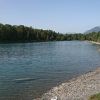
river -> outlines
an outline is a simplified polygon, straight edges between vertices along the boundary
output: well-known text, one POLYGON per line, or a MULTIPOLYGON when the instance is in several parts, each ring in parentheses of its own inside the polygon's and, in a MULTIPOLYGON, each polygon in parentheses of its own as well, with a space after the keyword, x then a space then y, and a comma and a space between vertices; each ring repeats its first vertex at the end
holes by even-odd
POLYGON ((55 41, 53 42, 49 42, 21 43, 4 44, 0 44, 0 100, 32 100, 37 97, 39 97, 44 93, 53 87, 72 78, 80 75, 96 68, 100 66, 100 45, 96 45, 85 41, 58 41, 60 42, 55 41))

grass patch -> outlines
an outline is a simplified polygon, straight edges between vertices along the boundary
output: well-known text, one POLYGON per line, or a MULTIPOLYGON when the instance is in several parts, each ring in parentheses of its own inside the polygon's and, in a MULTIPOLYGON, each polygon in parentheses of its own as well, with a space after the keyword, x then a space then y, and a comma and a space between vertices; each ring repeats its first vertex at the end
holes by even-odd
POLYGON ((100 93, 97 94, 93 95, 92 95, 89 100, 100 100, 100 93))

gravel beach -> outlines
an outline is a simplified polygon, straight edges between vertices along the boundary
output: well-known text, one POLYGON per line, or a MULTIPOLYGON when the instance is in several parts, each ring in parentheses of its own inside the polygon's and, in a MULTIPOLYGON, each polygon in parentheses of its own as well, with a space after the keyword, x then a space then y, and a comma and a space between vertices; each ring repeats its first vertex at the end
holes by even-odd
POLYGON ((56 87, 55 87, 46 93, 40 98, 34 100, 88 100, 89 96, 94 95, 92 94, 100 93, 100 68, 99 68, 94 71, 89 72, 86 74, 80 76, 76 78, 74 78, 70 80, 67 82, 63 83, 60 85, 56 87))

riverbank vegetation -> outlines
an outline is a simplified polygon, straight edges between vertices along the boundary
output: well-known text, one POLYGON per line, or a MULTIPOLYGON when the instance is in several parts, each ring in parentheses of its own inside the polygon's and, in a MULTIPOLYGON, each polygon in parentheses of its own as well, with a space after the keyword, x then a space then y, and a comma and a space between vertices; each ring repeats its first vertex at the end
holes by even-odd
POLYGON ((90 41, 100 42, 100 32, 91 32, 93 33, 86 34, 86 39, 90 41))
POLYGON ((63 41, 68 40, 66 41, 75 40, 88 40, 100 42, 100 32, 96 33, 84 34, 79 33, 71 34, 61 34, 61 33, 50 30, 37 29, 31 28, 33 27, 29 27, 22 25, 14 25, 4 24, 0 24, 0 43, 7 42, 7 43, 10 42, 27 42, 42 41, 63 41))
POLYGON ((100 100, 100 93, 97 94, 93 95, 92 95, 89 100, 100 100))

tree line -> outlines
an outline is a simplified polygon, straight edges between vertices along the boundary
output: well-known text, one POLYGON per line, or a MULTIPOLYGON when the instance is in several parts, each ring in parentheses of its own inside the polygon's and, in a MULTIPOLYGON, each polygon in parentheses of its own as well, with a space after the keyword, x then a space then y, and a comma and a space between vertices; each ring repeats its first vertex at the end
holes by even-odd
POLYGON ((79 33, 73 34, 61 34, 61 33, 50 30, 37 29, 31 28, 33 27, 29 27, 22 25, 16 25, 2 24, 1 22, 0 27, 0 43, 7 42, 7 43, 10 42, 27 42, 42 41, 63 41, 67 40, 65 41, 78 40, 89 40, 100 41, 100 33, 96 33, 84 34, 79 33))
POLYGON ((93 33, 86 34, 86 40, 98 42, 100 42, 100 32, 91 32, 93 33))

